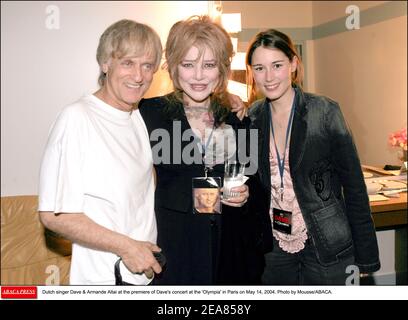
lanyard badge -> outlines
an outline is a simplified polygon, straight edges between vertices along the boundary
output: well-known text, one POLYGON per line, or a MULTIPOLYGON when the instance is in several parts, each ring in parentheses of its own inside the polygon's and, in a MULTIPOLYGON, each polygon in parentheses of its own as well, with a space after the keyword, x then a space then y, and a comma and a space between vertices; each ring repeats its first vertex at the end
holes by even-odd
POLYGON ((294 98, 290 114, 286 131, 285 144, 282 161, 277 147, 277 146, 274 133, 272 117, 272 112, 270 109, 270 123, 273 140, 277 157, 279 170, 281 184, 280 185, 279 191, 280 197, 280 201, 283 201, 284 187, 283 179, 284 173, 284 169, 286 154, 287 143, 288 143, 290 133, 294 115, 295 104, 295 100, 294 98))
POLYGON ((208 176, 208 172, 212 170, 212 168, 208 165, 206 163, 206 153, 212 137, 215 129, 215 126, 213 126, 208 139, 207 138, 207 142, 205 144, 201 142, 200 142, 202 157, 202 161, 204 166, 204 170, 205 178, 209 177, 208 176))
POLYGON ((281 232, 285 234, 291 234, 292 224, 292 212, 291 212, 276 208, 273 208, 273 229, 281 232))
POLYGON ((192 179, 193 212, 196 214, 221 214, 220 191, 221 181, 221 177, 197 177, 192 179))
POLYGON ((208 174, 212 169, 210 166, 205 163, 206 152, 210 143, 212 137, 215 129, 214 125, 206 143, 201 143, 202 159, 204 167, 204 177, 196 177, 192 179, 193 212, 196 214, 220 214, 222 207, 220 201, 221 197, 220 195, 221 181, 221 177, 209 177, 208 174))

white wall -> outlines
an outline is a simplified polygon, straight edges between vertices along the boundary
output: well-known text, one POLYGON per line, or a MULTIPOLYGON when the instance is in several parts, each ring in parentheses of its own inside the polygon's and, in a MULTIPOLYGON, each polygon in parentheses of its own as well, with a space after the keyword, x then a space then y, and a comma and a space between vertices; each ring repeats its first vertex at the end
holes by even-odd
MULTIPOLYGON (((95 56, 99 37, 108 26, 118 20, 126 18, 149 24, 158 32, 164 45, 169 30, 173 23, 194 14, 206 14, 208 10, 208 1, 175 1, 91 2, 67 2, 63 1, 35 2, 8 2, 1 2, 1 196, 14 195, 37 194, 37 188, 39 167, 49 128, 62 107, 76 100, 85 93, 91 93, 97 89, 98 67, 95 56), (51 5, 57 5, 60 16, 60 28, 51 30, 46 28, 46 19, 50 17, 50 12, 46 13, 46 8, 51 5)), ((149 96, 156 94, 161 85, 156 76, 149 96)))
POLYGON ((345 13, 345 8, 350 5, 353 5, 358 7, 360 11, 362 11, 372 7, 378 6, 388 1, 313 1, 313 25, 319 25, 340 18, 344 17, 345 13))
POLYGON ((398 164, 397 154, 398 149, 388 146, 388 134, 400 129, 407 124, 407 28, 407 15, 367 26, 357 30, 348 31, 323 38, 314 41, 315 80, 316 92, 329 96, 340 103, 343 112, 352 130, 362 163, 371 165, 398 164))
POLYGON ((242 28, 265 28, 278 27, 282 28, 305 27, 312 27, 312 5, 313 1, 249 1, 222 1, 223 12, 237 13, 242 12, 241 20, 242 28))

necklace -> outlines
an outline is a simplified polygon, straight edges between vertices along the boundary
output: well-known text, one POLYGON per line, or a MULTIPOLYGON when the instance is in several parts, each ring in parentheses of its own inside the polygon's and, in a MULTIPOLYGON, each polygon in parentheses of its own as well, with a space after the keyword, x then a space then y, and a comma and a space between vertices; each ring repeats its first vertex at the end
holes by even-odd
POLYGON ((188 119, 198 119, 202 117, 202 116, 206 114, 210 114, 210 112, 208 108, 203 106, 185 106, 184 109, 185 109, 185 113, 188 119))

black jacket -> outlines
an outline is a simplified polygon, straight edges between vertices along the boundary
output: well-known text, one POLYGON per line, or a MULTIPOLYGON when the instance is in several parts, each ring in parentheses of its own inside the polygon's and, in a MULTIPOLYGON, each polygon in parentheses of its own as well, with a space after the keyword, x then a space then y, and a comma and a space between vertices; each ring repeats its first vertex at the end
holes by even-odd
MULTIPOLYGON (((158 229, 158 243, 167 259, 167 269, 156 279, 155 284, 258 284, 263 270, 262 233, 260 229, 262 225, 256 214, 249 210, 254 204, 250 201, 240 209, 222 205, 222 215, 199 215, 193 213, 192 178, 204 176, 204 167, 202 163, 186 164, 180 155, 193 140, 181 141, 181 148, 175 148, 178 141, 187 130, 191 128, 184 113, 179 119, 173 119, 165 112, 168 101, 166 96, 142 100, 139 105, 139 109, 147 127, 154 155, 160 145, 166 144, 170 152, 170 158, 168 163, 160 163, 155 159, 155 167, 157 175, 157 183, 155 195, 155 207, 158 229), (170 134, 168 141, 155 138, 156 129, 163 129, 170 134)), ((226 121, 235 130, 248 128, 250 122, 248 118, 242 122, 231 112, 226 121)), ((224 166, 220 164, 215 166, 209 175, 223 177, 224 166)), ((251 191, 251 184, 256 185, 255 179, 250 179, 247 183, 251 191)), ((179 108, 184 108, 180 102, 179 108)))
MULTIPOLYGON (((341 256, 354 255, 356 263, 362 272, 373 272, 380 268, 378 248, 375 230, 371 215, 368 197, 357 151, 350 132, 346 124, 338 104, 328 98, 306 93, 295 86, 295 112, 292 127, 290 143, 289 159, 290 171, 294 189, 308 231, 308 235, 315 244, 318 259, 324 266, 336 263, 341 256)), ((268 99, 263 99, 254 103, 250 110, 250 117, 252 121, 252 128, 259 129, 258 159, 260 179, 267 195, 265 201, 269 209, 271 198, 271 190, 269 156, 270 122, 270 109, 268 99)))

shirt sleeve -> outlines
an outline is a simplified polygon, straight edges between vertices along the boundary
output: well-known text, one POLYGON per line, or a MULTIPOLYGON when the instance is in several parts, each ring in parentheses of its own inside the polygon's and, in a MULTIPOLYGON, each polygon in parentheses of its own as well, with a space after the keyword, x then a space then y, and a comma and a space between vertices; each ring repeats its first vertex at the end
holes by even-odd
POLYGON ((84 150, 86 150, 87 137, 86 122, 86 112, 80 108, 74 106, 64 108, 57 118, 50 131, 41 166, 39 182, 39 211, 50 211, 56 213, 64 212, 68 213, 83 212, 83 203, 84 193, 83 176, 84 150))

